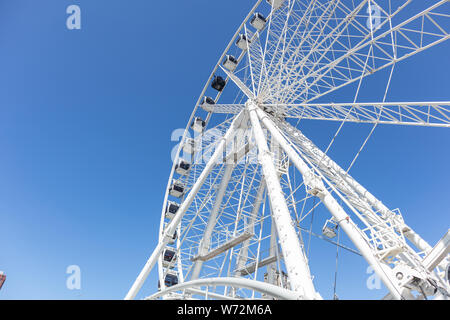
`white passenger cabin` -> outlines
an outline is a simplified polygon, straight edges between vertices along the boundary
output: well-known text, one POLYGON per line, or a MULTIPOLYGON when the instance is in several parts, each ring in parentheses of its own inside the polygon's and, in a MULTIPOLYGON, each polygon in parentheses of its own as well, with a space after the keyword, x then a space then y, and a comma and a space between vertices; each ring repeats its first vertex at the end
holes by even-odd
POLYGON ((184 195, 184 187, 180 182, 176 181, 174 181, 170 187, 169 189, 169 193, 170 195, 175 197, 180 198, 184 195))
POLYGON ((183 175, 187 175, 189 172, 191 165, 189 162, 183 159, 180 159, 176 165, 175 168, 175 170, 178 174, 183 175))
POLYGON ((195 117, 191 125, 191 128, 195 131, 200 133, 204 131, 206 125, 205 121, 201 118, 199 117, 195 117))
POLYGON ((195 140, 191 138, 187 138, 183 146, 183 151, 189 154, 192 154, 196 152, 195 145, 195 140))
POLYGON ((247 39, 246 35, 242 34, 240 34, 235 43, 237 47, 241 49, 242 50, 247 50, 249 45, 251 42, 251 40, 249 39, 247 39))
POLYGON ((331 239, 332 238, 336 237, 336 231, 338 227, 338 224, 332 219, 330 219, 326 221, 322 229, 322 234, 326 237, 331 239))
POLYGON ((280 8, 283 4, 285 0, 266 0, 266 2, 270 4, 273 8, 275 10, 280 8))
POLYGON ((250 24, 259 31, 263 30, 265 26, 266 22, 266 21, 265 17, 261 14, 257 12, 258 13, 255 13, 250 21, 250 24))
POLYGON ((223 66, 227 69, 232 72, 237 68, 238 63, 237 59, 233 56, 231 55, 227 55, 224 60, 223 62, 223 66))
POLYGON ((170 247, 166 247, 163 253, 163 257, 162 261, 163 265, 164 268, 168 268, 172 269, 175 267, 176 259, 176 253, 175 249, 170 247))
POLYGON ((170 220, 174 217, 176 213, 179 208, 179 206, 176 202, 168 201, 165 212, 165 218, 166 218, 170 220))

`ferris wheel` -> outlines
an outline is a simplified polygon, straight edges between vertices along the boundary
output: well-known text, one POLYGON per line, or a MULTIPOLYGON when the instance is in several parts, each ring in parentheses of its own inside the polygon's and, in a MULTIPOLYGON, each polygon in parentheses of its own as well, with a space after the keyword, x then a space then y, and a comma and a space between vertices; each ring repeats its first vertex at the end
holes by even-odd
POLYGON ((448 299, 450 292, 448 277, 450 233, 446 234, 434 247, 417 234, 398 209, 389 208, 360 182, 350 175, 350 170, 378 125, 400 125, 450 128, 450 102, 390 102, 386 99, 395 65, 449 39, 450 5, 449 1, 373 0, 266 0, 258 0, 229 42, 201 92, 176 151, 162 207, 158 244, 125 298, 134 300, 153 267, 158 267, 158 291, 147 294, 146 299, 321 299, 310 260, 312 238, 322 245, 349 252, 372 269, 389 292, 384 299, 448 299), (349 166, 344 167, 329 157, 328 151, 346 123, 363 123, 370 129, 349 166), (319 148, 302 131, 303 120, 338 124, 338 129, 325 148, 319 148), (376 77, 384 69, 384 92, 375 103, 359 103, 361 84, 368 78, 376 77), (337 94, 345 89, 346 95, 337 94))

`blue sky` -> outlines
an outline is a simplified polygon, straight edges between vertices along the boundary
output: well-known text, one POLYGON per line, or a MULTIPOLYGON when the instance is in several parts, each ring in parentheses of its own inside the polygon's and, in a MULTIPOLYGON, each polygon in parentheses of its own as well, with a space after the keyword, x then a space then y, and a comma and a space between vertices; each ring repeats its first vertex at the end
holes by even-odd
MULTIPOLYGON (((184 128, 199 93, 223 49, 252 5, 253 1, 157 1, 139 0, 127 1, 95 0, 0 0, 0 269, 6 272, 8 278, 0 294, 0 299, 122 299, 156 244, 161 205, 171 165, 170 152, 174 145, 170 138, 173 129, 184 128), (77 3, 82 9, 82 30, 66 29, 66 7, 77 3), (82 290, 68 290, 66 268, 70 265, 80 265, 82 276, 82 290)), ((448 202, 450 173, 448 169, 450 131, 440 128, 380 126, 375 132, 351 173, 391 208, 400 207, 407 222, 433 245, 449 228, 448 202)), ((449 68, 449 44, 445 43, 398 64, 387 101, 411 101, 448 100, 449 68)), ((348 165, 370 129, 366 126, 348 125, 329 153, 343 166, 348 165)), ((359 263, 361 272, 352 283, 338 282, 338 293, 341 298, 382 297, 382 291, 367 292, 365 288, 366 266, 363 260, 348 259, 349 263, 359 263)), ((305 121, 303 129, 321 147, 325 147, 336 129, 336 125, 305 121)), ((382 96, 382 85, 369 79, 361 89, 361 97, 382 96)), ((144 288, 149 293, 156 290, 156 270, 153 270, 144 288)), ((318 288, 329 294, 332 275, 328 274, 318 288)), ((343 263, 342 278, 347 274, 343 263)))

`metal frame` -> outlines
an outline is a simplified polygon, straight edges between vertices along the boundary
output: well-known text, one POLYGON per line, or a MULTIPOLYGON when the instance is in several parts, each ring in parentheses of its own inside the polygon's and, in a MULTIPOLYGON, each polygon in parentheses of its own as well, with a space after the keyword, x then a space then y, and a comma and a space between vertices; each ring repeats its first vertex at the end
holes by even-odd
POLYGON ((125 298, 134 299, 157 261, 161 291, 148 298, 171 298, 176 291, 181 298, 204 297, 218 299, 269 297, 280 299, 322 299, 314 287, 302 233, 307 229, 302 225, 318 206, 326 208, 363 257, 373 268, 391 293, 385 298, 400 299, 448 298, 450 286, 441 276, 448 263, 448 240, 442 241, 433 248, 406 223, 400 211, 391 210, 331 159, 300 131, 286 119, 338 121, 341 125, 330 145, 346 121, 375 125, 389 124, 434 127, 450 127, 450 102, 387 102, 357 103, 361 81, 390 66, 391 75, 397 63, 449 39, 448 22, 450 17, 448 1, 442 0, 427 5, 421 4, 419 12, 405 17, 406 8, 411 7, 412 0, 386 0, 387 5, 379 7, 382 19, 379 26, 367 26, 364 22, 372 19, 370 6, 380 6, 381 1, 363 0, 353 5, 354 1, 315 1, 285 0, 278 9, 258 0, 244 20, 223 52, 200 94, 180 142, 168 183, 168 188, 176 176, 175 165, 180 157, 193 118, 201 114, 206 123, 206 129, 193 138, 198 148, 189 155, 191 167, 188 173, 177 178, 186 191, 176 215, 168 223, 164 213, 169 194, 166 187, 161 217, 159 242, 125 298), (222 92, 215 93, 215 104, 203 109, 198 107, 214 75, 224 72, 227 84, 235 84, 235 102, 219 104, 222 92), (353 83, 357 83, 354 101, 349 103, 311 103, 353 83), (178 236, 176 243, 176 266, 163 267, 161 254, 176 230, 178 236), (247 22, 258 11, 266 12, 267 21, 264 30, 254 30, 247 22), (179 284, 166 289, 163 279, 169 268, 178 275, 179 284), (240 33, 251 40, 246 49, 233 52, 233 44, 240 33), (226 54, 237 57, 238 66, 231 71, 220 66, 226 54), (273 286, 275 273, 287 270, 288 282, 273 286), (260 270, 267 266, 268 282, 263 282, 260 270), (316 198, 317 204, 307 207, 316 198))

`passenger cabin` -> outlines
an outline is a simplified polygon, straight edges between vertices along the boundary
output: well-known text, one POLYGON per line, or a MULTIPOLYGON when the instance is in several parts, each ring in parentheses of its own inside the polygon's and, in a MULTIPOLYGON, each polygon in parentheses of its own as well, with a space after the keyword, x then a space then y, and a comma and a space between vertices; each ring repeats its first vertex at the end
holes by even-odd
POLYGON ((171 220, 175 215, 178 209, 179 209, 179 205, 175 202, 169 201, 167 204, 165 212, 165 216, 166 218, 171 220))
POLYGON ((270 4, 273 8, 275 10, 280 8, 283 4, 285 0, 266 0, 266 2, 270 4))
POLYGON ((178 284, 178 278, 176 273, 169 270, 165 277, 165 281, 164 282, 166 287, 170 287, 178 284))
POLYGON ((181 175, 187 175, 190 169, 191 165, 190 163, 182 159, 181 158, 177 164, 176 163, 175 170, 176 172, 181 175))
POLYGON ((180 198, 184 195, 184 187, 180 182, 176 181, 174 181, 172 185, 171 185, 169 189, 169 193, 170 195, 175 197, 180 198))
POLYGON ((338 227, 338 224, 332 219, 330 219, 326 221, 322 229, 322 234, 326 237, 331 239, 332 238, 336 237, 336 231, 338 227))
POLYGON ((195 117, 191 125, 191 128, 195 131, 200 133, 204 131, 206 124, 206 123, 203 119, 199 117, 195 117))
POLYGON ((202 101, 201 106, 205 111, 210 112, 213 110, 213 107, 212 107, 215 103, 214 99, 208 96, 205 96, 202 101))
POLYGON ((175 267, 176 257, 176 253, 174 249, 172 248, 166 248, 163 253, 163 260, 162 258, 163 263, 163 267, 172 269, 175 267))
POLYGON ((250 21, 250 24, 259 31, 263 30, 267 21, 266 22, 266 18, 261 14, 257 12, 257 13, 254 14, 250 21))
POLYGON ((189 154, 195 153, 196 152, 195 145, 195 140, 191 138, 187 138, 183 146, 183 151, 189 154))
POLYGON ((224 60, 223 62, 223 66, 227 69, 232 72, 237 68, 238 63, 237 59, 233 56, 231 55, 227 55, 224 60))
MULTIPOLYGON (((166 287, 170 287, 175 285, 178 284, 178 279, 177 275, 174 271, 170 270, 169 270, 164 279, 164 283, 166 287)), ((158 290, 162 289, 161 288, 159 280, 158 283, 158 290)))
POLYGON ((247 50, 249 45, 251 42, 251 40, 249 39, 247 39, 246 35, 242 34, 240 34, 235 43, 237 47, 241 49, 242 50, 247 50))
POLYGON ((212 82, 211 87, 220 92, 223 90, 226 84, 226 81, 220 76, 214 76, 214 78, 212 82))
POLYGON ((214 99, 210 98, 212 97, 206 96, 203 98, 202 105, 206 104, 210 105, 214 105, 215 103, 214 99))

